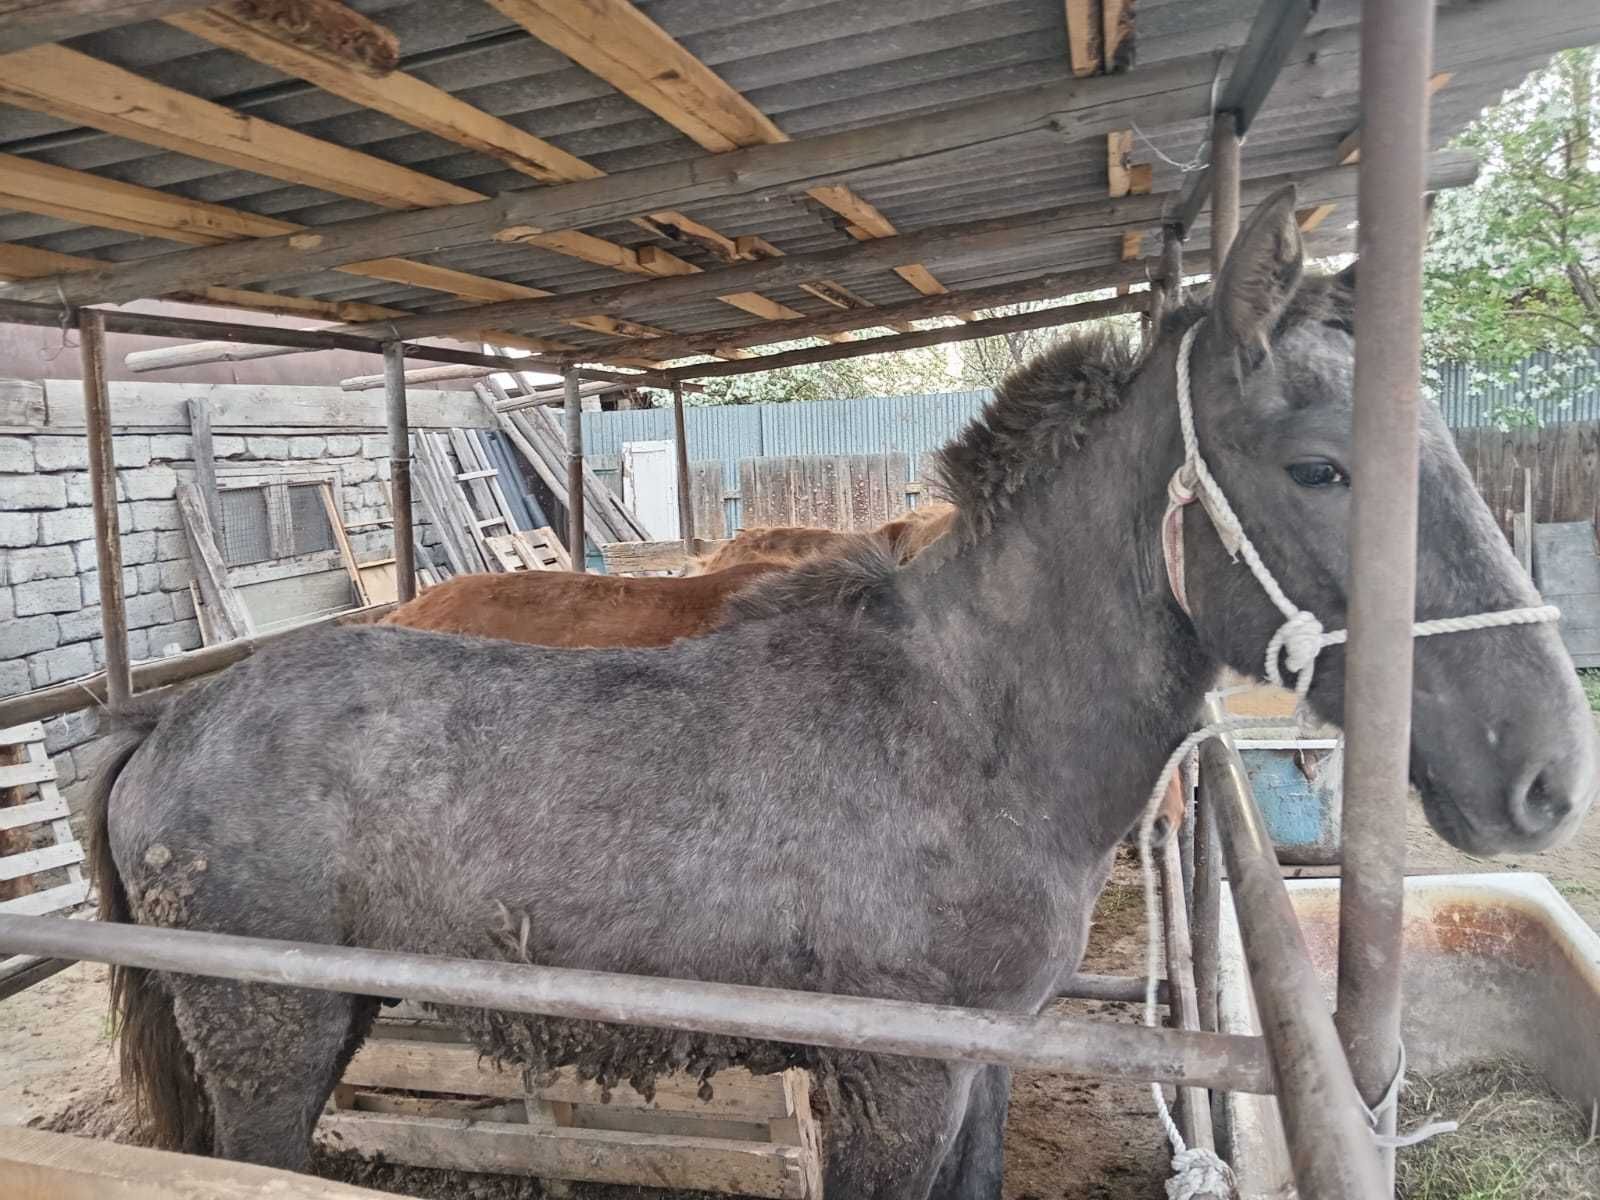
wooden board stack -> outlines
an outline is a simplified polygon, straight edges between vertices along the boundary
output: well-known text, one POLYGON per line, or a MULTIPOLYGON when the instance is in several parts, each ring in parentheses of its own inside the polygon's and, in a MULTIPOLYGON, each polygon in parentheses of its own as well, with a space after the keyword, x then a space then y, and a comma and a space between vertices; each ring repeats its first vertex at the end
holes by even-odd
POLYGON ((374 1032, 349 1065, 319 1126, 318 1137, 330 1146, 413 1166, 797 1200, 816 1200, 822 1196, 820 1139, 810 1105, 809 1076, 803 1069, 757 1077, 739 1068, 713 1075, 710 1099, 701 1099, 701 1080, 685 1074, 660 1078, 649 1101, 625 1083, 606 1091, 567 1067, 545 1081, 513 1069, 497 1069, 451 1027, 407 1004, 377 1022, 374 1032))

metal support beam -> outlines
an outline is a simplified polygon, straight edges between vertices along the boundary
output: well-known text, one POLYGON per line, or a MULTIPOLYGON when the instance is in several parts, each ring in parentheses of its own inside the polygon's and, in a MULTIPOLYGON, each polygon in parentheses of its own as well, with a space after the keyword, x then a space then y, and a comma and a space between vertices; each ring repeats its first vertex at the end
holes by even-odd
POLYGON ((1376 1200, 1382 1193, 1383 1168, 1325 999, 1284 886, 1271 838, 1257 807, 1245 769, 1230 740, 1212 739, 1201 746, 1201 789, 1219 818, 1233 902, 1256 1005, 1277 1075, 1277 1095, 1299 1195, 1324 1200, 1376 1200))
POLYGON ((586 536, 583 467, 583 443, 580 377, 578 371, 568 370, 564 375, 564 417, 567 465, 568 546, 571 569, 578 573, 586 573, 586 536))
MULTIPOLYGON (((1196 995, 1188 911, 1186 907, 1178 838, 1170 835, 1160 850, 1159 873, 1169 994, 1172 998, 1169 1024, 1175 1028, 1193 1031, 1200 1029, 1196 995)), ((1192 1149, 1216 1150, 1210 1096, 1206 1089, 1185 1087, 1178 1090, 1180 1128, 1186 1143, 1192 1149)))
POLYGON ((1214 274, 1221 271, 1229 249, 1238 232, 1240 220, 1240 137, 1231 114, 1219 114, 1213 125, 1210 177, 1211 183, 1211 247, 1214 274))
POLYGON ((686 430, 686 418, 682 383, 675 383, 673 387, 674 428, 677 498, 680 532, 686 558, 691 559, 695 556, 695 536, 686 430))
POLYGON ((103 313, 86 309, 78 315, 92 501, 108 699, 114 709, 131 698, 131 671, 116 488, 117 483, 106 364, 106 327, 103 313))
POLYGON ((1195 802, 1193 869, 1194 921, 1192 932, 1199 1027, 1203 1031, 1216 1031, 1218 1018, 1218 977, 1220 913, 1221 856, 1214 810, 1215 802, 1202 788, 1197 794, 1195 802))
POLYGON ((1356 288, 1353 465, 1363 483, 1352 495, 1349 637, 1345 660, 1346 755, 1341 833, 1343 850, 1338 1025, 1359 1090, 1370 1104, 1381 1098, 1397 1069, 1401 995, 1405 818, 1410 744, 1418 498, 1421 295, 1421 265, 1425 236, 1423 159, 1428 141, 1428 89, 1434 15, 1432 0, 1390 0, 1363 5, 1361 32, 1361 93, 1368 117, 1360 167, 1358 251, 1361 259, 1382 269, 1358 272, 1356 288))
POLYGON ((1266 1093, 1273 1085, 1262 1039, 1199 1034, 1056 1016, 1039 1016, 843 995, 380 951, 343 946, 289 942, 153 927, 0 914, 0 953, 28 953, 360 995, 397 997, 431 1003, 576 1018, 922 1057, 1266 1093))
POLYGON ((401 343, 393 342, 384 345, 383 350, 391 472, 391 511, 398 601, 403 604, 416 596, 415 542, 413 528, 410 434, 404 364, 406 347, 401 343))
MULTIPOLYGON (((1231 116, 1231 125, 1239 139, 1245 136, 1288 60, 1293 48, 1317 11, 1321 0, 1263 0, 1228 80, 1217 99, 1214 117, 1231 116)), ((1204 205, 1213 167, 1208 167, 1195 176, 1179 206, 1177 221, 1186 237, 1204 205)))

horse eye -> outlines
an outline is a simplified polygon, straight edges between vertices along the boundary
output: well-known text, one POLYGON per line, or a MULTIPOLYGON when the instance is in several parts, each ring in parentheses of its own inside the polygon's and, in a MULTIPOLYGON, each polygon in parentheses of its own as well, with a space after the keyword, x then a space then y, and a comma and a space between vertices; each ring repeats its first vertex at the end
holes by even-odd
POLYGON ((1319 488, 1337 485, 1348 485, 1349 481, 1348 476, 1332 463, 1325 460, 1313 460, 1290 463, 1286 469, 1292 480, 1299 486, 1310 488, 1319 488))

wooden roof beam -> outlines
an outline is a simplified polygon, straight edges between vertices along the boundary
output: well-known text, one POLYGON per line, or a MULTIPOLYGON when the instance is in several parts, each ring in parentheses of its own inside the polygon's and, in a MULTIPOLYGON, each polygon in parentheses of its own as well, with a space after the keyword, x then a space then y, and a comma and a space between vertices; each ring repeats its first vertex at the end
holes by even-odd
MULTIPOLYGON (((588 0, 583 5, 554 0, 488 0, 499 11, 714 154, 791 140, 765 115, 627 0, 588 0)), ((893 236, 896 231, 882 214, 841 185, 813 189, 807 193, 843 217, 849 234, 856 238, 893 236)), ((896 272, 920 292, 942 287, 925 268, 913 269, 896 272)))
MULTIPOLYGON (((1118 233, 1118 227, 1139 228, 1160 222, 1170 196, 1129 196, 1121 199, 1084 202, 1036 212, 943 226, 830 250, 745 263, 701 274, 660 279, 548 298, 515 301, 452 313, 420 314, 394 323, 400 336, 443 335, 468 322, 522 326, 540 321, 561 319, 578 313, 616 315, 721 294, 739 287, 795 283, 819 276, 832 278, 849 270, 867 270, 932 253, 957 250, 969 256, 1039 240, 1118 233)), ((1356 176, 1353 168, 1332 168, 1309 177, 1282 176, 1246 181, 1246 197, 1260 197, 1273 187, 1297 181, 1309 196, 1353 196, 1356 176)), ((1429 188, 1434 189, 1468 184, 1476 176, 1477 160, 1459 152, 1440 152, 1430 157, 1429 188)))
MULTIPOLYGON (((1153 125, 1203 119, 1209 111, 1214 61, 1199 56, 1089 81, 1059 81, 929 114, 910 116, 781 144, 759 146, 712 158, 666 163, 600 179, 504 194, 474 205, 361 217, 321 225, 311 234, 281 236, 240 245, 210 247, 0 289, 0 296, 55 301, 60 287, 72 303, 108 303, 184 290, 307 273, 377 256, 432 252, 484 242, 497 231, 518 224, 560 229, 628 219, 667 203, 677 208, 703 200, 802 191, 848 175, 938 154, 994 145, 1001 139, 1045 133, 1069 140, 1097 137, 1126 126, 1130 112, 1153 125)), ((1335 69, 1355 76, 1354 44, 1339 67, 1326 61, 1294 67, 1297 82, 1309 84, 1335 69)))
MULTIPOLYGON (((1360 154, 1361 129, 1359 125, 1341 140, 1336 151, 1335 160, 1339 165, 1351 165, 1359 162, 1360 154)), ((1449 83, 1453 77, 1453 72, 1439 72, 1430 77, 1427 87, 1427 93, 1430 98, 1449 83)))
MULTIPOLYGON (((304 228, 292 223, 12 155, 0 154, 0 206, 91 226, 114 229, 194 245, 210 245, 295 232, 304 228)), ((547 292, 433 265, 398 259, 378 259, 339 267, 342 272, 441 291, 460 298, 488 303, 545 296, 547 292)), ((568 343, 504 333, 484 337, 538 352, 557 352, 573 349, 568 343)), ((373 320, 412 315, 402 310, 367 305, 374 315, 358 319, 373 320)), ((104 264, 85 259, 82 271, 101 268, 104 264)))
MULTIPOLYGON (((381 112, 442 139, 486 155, 542 183, 559 183, 601 178, 605 173, 587 162, 484 111, 419 78, 398 70, 376 79, 278 34, 258 21, 240 15, 236 4, 173 16, 167 23, 203 40, 306 81, 361 106, 381 112)), ((553 232, 525 229, 503 240, 517 240, 605 267, 635 274, 662 274, 670 261, 687 270, 690 264, 655 247, 643 248, 657 252, 655 267, 645 268, 633 249, 573 230, 553 232)), ((677 211, 654 212, 638 221, 648 231, 693 241, 731 262, 737 257, 734 241, 677 211)))

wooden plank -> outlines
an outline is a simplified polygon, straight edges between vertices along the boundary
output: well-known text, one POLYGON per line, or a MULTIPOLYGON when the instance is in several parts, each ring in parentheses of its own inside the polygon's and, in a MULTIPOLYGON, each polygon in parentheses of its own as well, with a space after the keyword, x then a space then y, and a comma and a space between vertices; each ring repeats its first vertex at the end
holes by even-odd
POLYGON ((114 708, 126 703, 131 695, 129 639, 118 501, 118 479, 114 449, 112 408, 108 383, 105 313, 90 309, 77 311, 81 378, 84 395, 89 488, 92 502, 92 526, 101 620, 102 642, 109 701, 114 708))
POLYGON ((0 790, 14 789, 57 778, 55 768, 47 762, 41 764, 30 762, 21 762, 10 765, 0 765, 0 790))
POLYGON ((1101 0, 1101 38, 1102 70, 1108 74, 1127 68, 1131 57, 1133 25, 1134 0, 1101 0))
POLYGON ((728 535, 723 494, 723 464, 718 460, 690 461, 690 487, 695 530, 702 540, 718 541, 728 535))
POLYGON ((298 1173, 223 1160, 198 1157, 32 1129, 0 1127, 0 1175, 4 1175, 7 1200, 269 1200, 395 1200, 393 1194, 338 1183, 298 1173))
POLYGON ((1074 75, 1081 78, 1097 74, 1102 70, 1103 62, 1101 48, 1103 35, 1100 0, 1065 0, 1064 9, 1070 66, 1074 75))
POLYGON ((281 559, 274 559, 228 567, 226 572, 228 581, 236 590, 278 580, 322 573, 340 566, 340 552, 337 547, 333 549, 313 552, 281 559))
POLYGON ((1133 146, 1133 134, 1131 130, 1118 130, 1107 135, 1107 155, 1108 195, 1114 198, 1127 195, 1130 189, 1129 160, 1133 146))
POLYGON ((1311 206, 1297 210, 1296 217, 1297 224, 1302 233, 1310 233, 1319 227, 1335 210, 1337 206, 1331 203, 1311 206))
POLYGON ((83 848, 75 844, 50 846, 19 854, 13 854, 0 857, 0 881, 17 879, 23 876, 83 862, 85 855, 83 848))
MULTIPOLYGON (((214 448, 211 430, 209 405, 205 397, 192 397, 187 402, 191 439, 191 455, 194 465, 195 483, 206 511, 214 536, 220 539, 222 525, 220 501, 216 478, 214 448)), ((219 540, 217 547, 220 554, 222 547, 219 540)))
MULTIPOLYGON (((187 430, 189 426, 188 402, 203 399, 209 406, 213 432, 288 428, 380 431, 386 428, 386 406, 383 396, 345 392, 335 387, 173 383, 145 381, 111 382, 109 386, 118 431, 187 430)), ((407 391, 412 428, 495 428, 494 414, 470 391, 407 391)), ((79 380, 47 379, 43 382, 46 416, 42 424, 49 428, 83 429, 85 418, 82 384, 79 380)))
POLYGON ((16 746, 44 739, 43 725, 37 721, 30 721, 25 723, 5 728, 0 728, 0 747, 16 746))
POLYGON ((69 817, 70 811, 64 799, 58 794, 51 799, 25 802, 0 808, 0 831, 17 829, 55 819, 69 817))
MULTIPOLYGON (((86 899, 89 889, 89 881, 80 879, 48 889, 6 900, 0 901, 0 913, 19 915, 47 915, 75 907, 86 899)), ((82 852, 80 848, 78 861, 82 862, 82 852)), ((13 855, 0 860, 4 864, 13 855)), ((55 851, 60 851, 62 847, 50 847, 55 851)))
POLYGON ((194 484, 180 481, 177 490, 177 503, 187 536, 193 573, 209 611, 210 619, 218 633, 227 641, 254 633, 253 624, 240 598, 228 579, 226 567, 217 548, 217 536, 211 528, 204 505, 194 484))
POLYGON ((375 1114, 324 1116, 318 1130, 343 1149, 410 1165, 622 1184, 648 1179, 653 1187, 671 1190, 696 1190, 748 1196, 800 1198, 806 1196, 802 1149, 791 1146, 592 1130, 535 1127, 375 1114))
MULTIPOLYGON (((32 822, 8 821, 0 824, 0 857, 26 852, 33 844, 32 832, 24 826, 32 822)), ((20 813, 28 805, 29 793, 23 780, 0 788, 0 818, 20 813)), ((20 739, 0 746, 0 773, 30 771, 27 748, 20 739)), ((0 882, 0 900, 13 899, 30 894, 35 890, 33 880, 25 875, 12 880, 0 882)), ((36 723, 29 727, 43 736, 42 728, 36 723)))
POLYGON ((316 488, 337 547, 340 559, 349 577, 356 607, 365 607, 373 602, 366 591, 364 577, 357 563, 330 485, 317 483, 316 488))
POLYGON ((19 955, 0 960, 0 1002, 18 994, 74 965, 72 959, 55 959, 24 955, 19 955))

